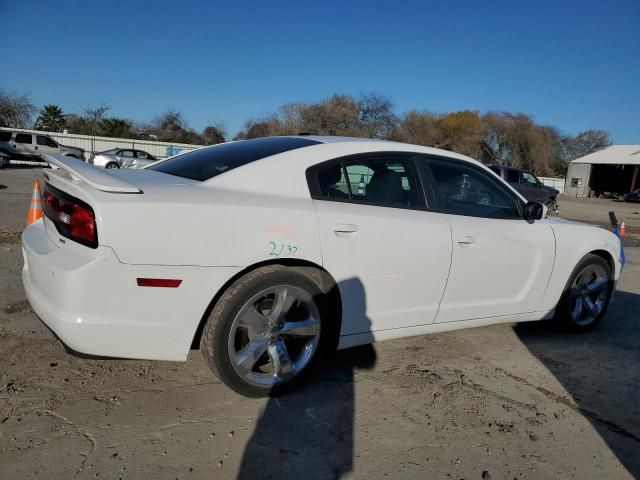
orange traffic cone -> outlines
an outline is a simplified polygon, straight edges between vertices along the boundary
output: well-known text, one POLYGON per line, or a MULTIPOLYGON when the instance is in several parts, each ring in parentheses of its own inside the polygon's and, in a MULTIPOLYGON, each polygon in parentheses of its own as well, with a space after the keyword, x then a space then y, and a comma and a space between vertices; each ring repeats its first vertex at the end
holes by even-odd
POLYGON ((40 184, 38 180, 36 180, 33 185, 33 190, 30 207, 26 219, 26 226, 28 226, 43 216, 42 205, 42 201, 40 188, 40 184))
POLYGON ((626 235, 626 229, 625 224, 623 219, 621 219, 621 222, 619 226, 618 232, 621 237, 626 235))

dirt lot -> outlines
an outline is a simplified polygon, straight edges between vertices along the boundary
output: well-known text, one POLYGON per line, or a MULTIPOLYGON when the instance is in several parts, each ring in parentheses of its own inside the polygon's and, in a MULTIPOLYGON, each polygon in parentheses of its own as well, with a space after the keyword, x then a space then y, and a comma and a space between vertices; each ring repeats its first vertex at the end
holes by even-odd
MULTIPOLYGON (((19 276, 22 264, 19 239, 33 179, 41 174, 40 169, 0 170, 0 478, 46 478, 168 479, 229 478, 450 478, 454 479, 599 478, 614 479, 640 477, 640 324, 640 248, 627 248, 628 262, 619 285, 619 291, 605 321, 591 334, 575 335, 547 324, 505 325, 380 343, 372 347, 338 353, 334 363, 289 397, 254 401, 238 396, 214 380, 195 350, 186 363, 78 359, 67 354, 31 311, 25 300, 19 276)), ((559 205, 564 216, 596 223, 607 222, 606 212, 614 208, 632 230, 640 227, 640 207, 607 200, 564 200, 559 205)))

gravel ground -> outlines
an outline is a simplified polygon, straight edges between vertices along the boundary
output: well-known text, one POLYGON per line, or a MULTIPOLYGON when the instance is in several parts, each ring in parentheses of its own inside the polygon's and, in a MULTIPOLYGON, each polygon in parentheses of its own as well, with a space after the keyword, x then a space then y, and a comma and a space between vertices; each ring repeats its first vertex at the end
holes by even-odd
MULTIPOLYGON (((576 335, 547 323, 497 326, 379 343, 374 346, 339 352, 334 361, 293 394, 275 399, 255 400, 237 396, 214 379, 195 350, 185 363, 80 359, 66 354, 29 308, 19 278, 22 262, 19 240, 33 179, 41 175, 40 169, 0 169, 0 478, 45 478, 170 479, 231 478, 453 478, 457 479, 598 478, 640 478, 640 325, 640 248, 627 247, 628 260, 614 301, 604 322, 593 333, 576 335)), ((560 215, 593 223, 606 223, 608 210, 614 209, 631 230, 640 227, 640 206, 601 200, 562 199, 560 215)))

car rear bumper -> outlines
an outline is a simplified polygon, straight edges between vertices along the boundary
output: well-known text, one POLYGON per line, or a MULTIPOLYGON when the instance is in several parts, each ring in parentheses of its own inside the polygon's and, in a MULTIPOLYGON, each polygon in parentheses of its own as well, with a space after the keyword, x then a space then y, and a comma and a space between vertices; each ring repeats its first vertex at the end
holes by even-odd
POLYGON ((215 293, 240 268, 230 267, 214 267, 131 265, 121 263, 111 248, 100 245, 97 249, 59 247, 48 237, 42 218, 25 229, 22 236, 24 263, 22 276, 25 292, 34 311, 65 345, 79 353, 96 356, 164 360, 185 360, 198 325, 215 293), (136 278, 170 278, 183 280, 178 288, 138 287, 136 278))

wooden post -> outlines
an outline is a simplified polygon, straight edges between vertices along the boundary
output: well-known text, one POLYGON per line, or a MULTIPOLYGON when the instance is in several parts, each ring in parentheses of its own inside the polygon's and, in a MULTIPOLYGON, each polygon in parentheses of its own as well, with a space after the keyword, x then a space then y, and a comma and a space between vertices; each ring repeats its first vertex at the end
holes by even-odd
POLYGON ((634 172, 631 184, 631 190, 629 191, 633 192, 636 188, 636 182, 638 177, 638 173, 640 169, 640 166, 635 166, 634 171, 634 172))

